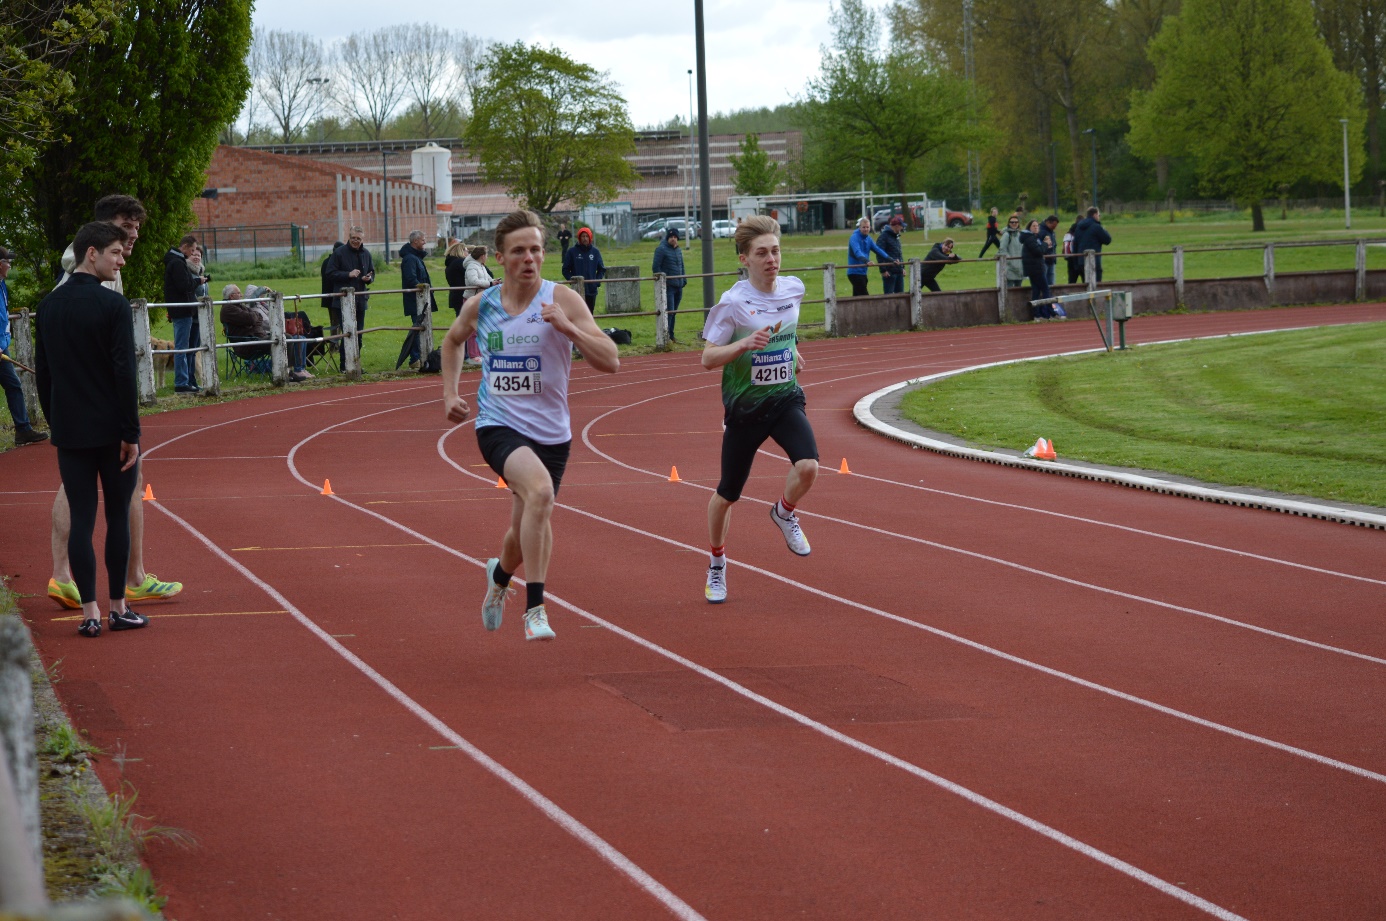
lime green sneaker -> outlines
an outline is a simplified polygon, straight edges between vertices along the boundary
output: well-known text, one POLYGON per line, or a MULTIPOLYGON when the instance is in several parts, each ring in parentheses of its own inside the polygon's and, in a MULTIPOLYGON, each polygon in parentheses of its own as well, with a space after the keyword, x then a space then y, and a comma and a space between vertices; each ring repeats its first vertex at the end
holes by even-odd
POLYGON ((172 597, 182 590, 182 582, 163 582, 151 573, 146 573, 146 577, 138 587, 127 586, 125 591, 126 601, 130 603, 152 600, 164 600, 172 597))
POLYGON ((47 589, 48 596, 64 608, 75 610, 81 607, 80 595, 74 581, 60 582, 50 577, 47 589))

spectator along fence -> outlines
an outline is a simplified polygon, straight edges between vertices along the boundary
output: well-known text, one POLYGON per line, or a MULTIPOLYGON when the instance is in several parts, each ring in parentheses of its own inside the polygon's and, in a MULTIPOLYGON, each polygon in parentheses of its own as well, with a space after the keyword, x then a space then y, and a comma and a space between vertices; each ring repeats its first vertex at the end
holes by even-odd
MULTIPOLYGON (((1104 251, 1105 286, 1129 292, 1134 316, 1184 309, 1197 311, 1251 309, 1282 305, 1349 302, 1386 298, 1386 268, 1368 269, 1368 248, 1386 246, 1386 239, 1275 242, 1133 251, 1104 251), (1186 256, 1199 253, 1225 253, 1236 250, 1261 252, 1261 274, 1194 278, 1185 273, 1186 256), (1339 269, 1285 272, 1277 270, 1277 253, 1314 247, 1352 251, 1339 269), (1127 259, 1154 257, 1170 258, 1170 276, 1115 280, 1112 268, 1127 259)), ((220 355, 229 348, 268 347, 268 379, 281 386, 289 381, 290 349, 323 345, 331 370, 353 380, 362 378, 360 336, 398 334, 418 336, 421 356, 433 351, 435 337, 432 314, 427 311, 412 325, 374 325, 356 329, 355 292, 345 288, 339 295, 270 293, 268 339, 225 341, 215 309, 230 302, 204 299, 196 303, 203 344, 183 352, 197 355, 197 379, 204 392, 215 395, 221 389, 220 355), (331 297, 340 300, 340 325, 326 326, 322 336, 292 337, 285 330, 285 307, 294 315, 331 297)), ((925 260, 905 260, 909 283, 902 294, 839 297, 838 279, 846 267, 835 264, 783 269, 783 273, 821 279, 822 296, 805 299, 806 308, 822 304, 823 322, 800 322, 802 327, 822 326, 829 336, 848 336, 910 329, 963 327, 1030 320, 1029 289, 1007 285, 1008 256, 960 261, 994 263, 995 286, 936 292, 922 290, 919 272, 925 260)), ((745 277, 741 271, 679 276, 636 276, 633 266, 626 277, 602 280, 608 291, 608 310, 599 316, 599 322, 630 318, 654 318, 656 349, 667 349, 667 282, 674 277, 689 279, 745 277), (610 310, 622 303, 639 303, 639 297, 612 297, 611 290, 623 285, 638 289, 643 282, 653 282, 655 310, 610 310)), ((147 404, 155 402, 154 361, 157 355, 177 354, 179 350, 154 347, 150 340, 149 309, 171 305, 135 300, 133 304, 140 399, 147 404)), ((14 315, 14 357, 32 368, 33 344, 28 310, 14 315)), ((1054 295, 1097 290, 1095 253, 1075 256, 1084 261, 1084 283, 1052 285, 1054 295)), ((448 291, 476 292, 475 288, 422 287, 415 289, 375 290, 370 294, 417 293, 419 304, 448 291)), ((31 416, 39 416, 37 393, 30 374, 22 378, 31 416)), ((702 316, 706 308, 683 305, 677 313, 702 316)), ((1086 303, 1075 303, 1069 315, 1087 316, 1090 309, 1086 303)), ((585 281, 576 278, 568 283, 577 291, 585 281)), ((1067 256, 1054 257, 1061 270, 1067 256)))

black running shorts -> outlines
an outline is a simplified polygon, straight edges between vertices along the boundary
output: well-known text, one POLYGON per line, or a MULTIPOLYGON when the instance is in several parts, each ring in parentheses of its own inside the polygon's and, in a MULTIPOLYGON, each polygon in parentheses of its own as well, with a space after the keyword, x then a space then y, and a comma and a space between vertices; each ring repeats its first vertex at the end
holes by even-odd
POLYGON ((791 402, 772 420, 753 423, 727 423, 724 433, 721 456, 721 477, 716 493, 730 503, 738 501, 750 473, 756 452, 767 439, 772 439, 785 451, 791 464, 806 459, 819 460, 815 437, 806 415, 804 398, 801 392, 797 399, 791 402))
POLYGON ((555 495, 557 495, 570 453, 571 441, 553 445, 541 444, 506 426, 488 426, 476 430, 478 444, 483 458, 498 475, 504 477, 504 467, 507 459, 516 449, 529 448, 534 452, 551 476, 555 495))

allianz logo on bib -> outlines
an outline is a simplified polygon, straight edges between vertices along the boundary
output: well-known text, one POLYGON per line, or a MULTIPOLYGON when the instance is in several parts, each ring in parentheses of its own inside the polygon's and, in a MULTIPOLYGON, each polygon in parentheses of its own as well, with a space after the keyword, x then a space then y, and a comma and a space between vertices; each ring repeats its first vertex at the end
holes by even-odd
POLYGON ((491 355, 490 360, 490 370, 494 372, 511 372, 538 371, 540 367, 540 361, 538 357, 532 356, 525 356, 509 357, 501 355, 491 355))
POLYGON ((778 364, 790 361, 792 356, 792 350, 788 348, 771 352, 754 352, 751 354, 753 367, 757 367, 765 365, 778 364))
POLYGON ((491 352, 503 352, 506 345, 528 345, 537 344, 541 341, 539 335, 512 334, 507 336, 501 331, 493 331, 487 334, 487 349, 491 352))

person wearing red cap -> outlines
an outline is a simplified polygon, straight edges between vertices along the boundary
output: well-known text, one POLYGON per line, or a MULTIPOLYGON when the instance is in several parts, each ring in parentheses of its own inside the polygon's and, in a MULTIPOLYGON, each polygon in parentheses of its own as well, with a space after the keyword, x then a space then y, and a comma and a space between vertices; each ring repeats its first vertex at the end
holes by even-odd
POLYGON ((593 243, 593 234, 589 227, 581 227, 577 232, 577 244, 568 249, 563 259, 563 277, 570 280, 581 278, 587 280, 583 287, 583 297, 590 312, 594 313, 599 284, 595 281, 605 276, 605 268, 600 251, 593 243))

